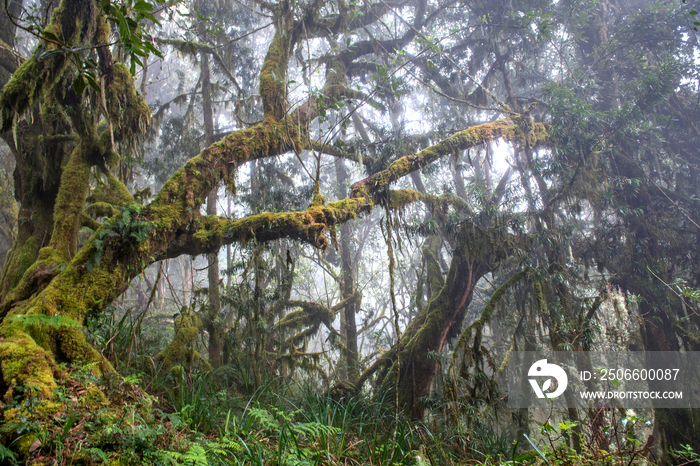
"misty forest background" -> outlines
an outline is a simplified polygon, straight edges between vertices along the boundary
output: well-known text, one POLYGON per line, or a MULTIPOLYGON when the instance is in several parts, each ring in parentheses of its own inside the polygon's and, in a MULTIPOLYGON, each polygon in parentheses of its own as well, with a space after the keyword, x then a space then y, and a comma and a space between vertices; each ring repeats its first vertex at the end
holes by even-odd
POLYGON ((0 17, 0 212, 0 463, 5 464, 254 464, 258 465, 697 464, 700 447, 700 413, 693 409, 626 410, 614 403, 547 413, 508 409, 503 373, 512 351, 700 351, 700 122, 698 6, 686 1, 596 0, 279 0, 5 0, 0 17))

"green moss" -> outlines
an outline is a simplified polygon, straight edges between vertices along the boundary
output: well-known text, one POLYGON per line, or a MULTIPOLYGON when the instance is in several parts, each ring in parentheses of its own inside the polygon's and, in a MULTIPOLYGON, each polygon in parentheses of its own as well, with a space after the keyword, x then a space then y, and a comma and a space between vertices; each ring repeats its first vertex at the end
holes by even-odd
MULTIPOLYGON (((34 56, 25 61, 15 72, 10 81, 6 84, 0 97, 0 115, 2 115, 2 132, 10 129, 15 115, 21 115, 36 101, 45 90, 50 89, 63 74, 66 67, 69 63, 69 56, 65 54, 58 54, 49 59, 39 60, 34 56)), ((104 28, 97 27, 98 19, 102 17, 98 3, 91 0, 63 0, 54 11, 46 31, 52 33, 62 41, 70 46, 74 47, 82 45, 84 41, 91 41, 96 33, 103 34, 104 28)), ((57 48, 54 44, 48 42, 45 46, 48 51, 57 48)))
POLYGON ((35 236, 31 236, 18 248, 13 250, 6 263, 4 273, 10 274, 9 278, 9 289, 15 288, 20 281, 25 272, 34 262, 37 256, 38 246, 35 236))
POLYGON ((113 206, 113 205, 106 202, 97 202, 90 205, 85 209, 86 213, 94 217, 111 217, 117 213, 117 210, 113 206))
POLYGON ((18 259, 19 263, 19 267, 18 272, 26 270, 34 261, 36 257, 37 253, 38 247, 35 237, 31 236, 33 237, 28 238, 19 250, 18 259))
POLYGON ((165 370, 174 366, 184 365, 188 368, 197 366, 205 370, 210 370, 211 368, 198 352, 189 346, 194 342, 196 338, 202 330, 203 326, 201 319, 194 313, 185 311, 176 318, 175 325, 175 336, 173 340, 163 351, 158 354, 158 359, 162 361, 162 366, 165 370))
POLYGON ((290 120, 276 121, 271 117, 267 117, 260 125, 233 134, 212 145, 190 160, 170 178, 159 192, 154 201, 144 211, 144 215, 155 224, 158 230, 166 234, 189 223, 199 215, 198 209, 204 202, 210 190, 222 179, 230 178, 233 170, 243 162, 273 154, 278 154, 295 147, 298 142, 297 126, 290 120))
POLYGON ((127 66, 122 63, 114 63, 106 79, 106 99, 109 118, 112 125, 114 140, 117 142, 137 138, 144 134, 150 122, 150 109, 141 95, 137 92, 134 81, 127 66))
POLYGON ((513 119, 506 119, 465 129, 413 155, 402 157, 394 161, 385 169, 352 186, 351 197, 367 197, 384 191, 392 183, 414 171, 419 170, 431 163, 458 150, 462 150, 500 138, 506 139, 512 142, 531 147, 547 141, 549 136, 544 124, 534 123, 528 118, 513 117, 513 119))
POLYGON ((214 248, 233 240, 245 242, 253 238, 261 240, 284 237, 288 237, 305 241, 324 250, 329 246, 329 242, 324 233, 327 229, 331 235, 332 240, 335 236, 335 226, 370 210, 371 205, 367 204, 363 198, 358 199, 347 199, 322 206, 311 206, 306 211, 275 213, 268 212, 235 220, 228 220, 215 217, 206 217, 198 220, 198 228, 193 236, 200 250, 214 248))
POLYGON ((2 395, 6 403, 10 403, 13 398, 12 387, 18 386, 31 387, 36 387, 44 398, 50 399, 56 387, 53 377, 53 369, 54 365, 52 355, 39 346, 28 334, 15 326, 5 324, 0 327, 0 366, 4 383, 10 390, 2 395))
POLYGON ((449 137, 430 147, 426 148, 415 154, 400 158, 391 163, 386 169, 377 173, 354 185, 352 191, 354 197, 365 196, 369 193, 373 194, 383 192, 390 184, 413 171, 419 170, 442 157, 452 154, 457 150, 461 150, 502 137, 513 141, 517 127, 512 120, 507 119, 468 128, 449 137))
POLYGON ((17 439, 13 446, 19 454, 21 458, 28 458, 30 454, 29 450, 34 441, 38 438, 33 434, 25 434, 17 439))
POLYGON ((320 322, 330 326, 335 317, 334 312, 328 308, 319 304, 311 302, 298 303, 302 308, 289 313, 279 321, 278 328, 299 328, 309 326, 317 326, 320 322))
MULTIPOLYGON (((66 361, 83 361, 87 363, 94 362, 103 363, 103 357, 90 345, 86 341, 82 328, 66 327, 62 327, 59 329, 55 330, 57 334, 56 339, 58 343, 57 345, 58 355, 66 361)), ((103 368, 110 372, 114 371, 110 364, 105 362, 105 366, 96 365, 91 367, 91 370, 96 377, 100 377, 103 373, 103 368)))
POLYGON ((58 273, 57 267, 65 262, 63 257, 56 252, 54 248, 46 247, 40 250, 36 259, 24 273, 19 281, 6 296, 6 302, 17 302, 28 298, 33 294, 40 290, 41 286, 46 283, 58 273))
POLYGON ((422 198, 422 194, 418 191, 412 190, 394 190, 389 193, 389 207, 395 210, 399 210, 422 198))
POLYGON ((543 318, 547 315, 547 306, 544 294, 542 285, 540 281, 534 281, 532 283, 536 300, 539 310, 543 318))
POLYGON ((313 199, 311 205, 313 207, 321 207, 325 205, 325 197, 319 193, 315 193, 317 194, 314 194, 313 199))
POLYGON ((215 217, 204 217, 199 220, 198 228, 194 235, 194 239, 199 243, 203 245, 211 245, 215 244, 220 245, 225 234, 225 228, 223 223, 219 221, 219 219, 215 217))
POLYGON ((287 2, 279 2, 275 14, 276 31, 261 67, 259 91, 263 101, 263 109, 265 117, 270 117, 276 120, 282 120, 287 111, 286 81, 288 64, 291 56, 293 39, 292 28, 294 24, 293 12, 287 2))
MULTIPOLYGON (((119 292, 119 283, 124 283, 126 279, 126 272, 123 265, 118 265, 110 270, 97 267, 89 274, 84 267, 73 265, 85 260, 92 243, 88 244, 73 263, 66 265, 59 278, 52 281, 41 294, 24 305, 13 308, 7 316, 42 314, 70 319, 77 323, 77 327, 62 326, 58 327, 39 324, 26 325, 16 330, 30 339, 33 345, 50 360, 55 359, 69 361, 81 360, 100 362, 95 368, 96 375, 114 370, 86 341, 81 328, 85 315, 93 307, 104 305, 111 295, 119 292)), ((37 263, 37 268, 49 262, 55 261, 57 253, 53 248, 43 248, 37 263)), ((16 360, 22 356, 17 352, 6 355, 8 361, 16 360)), ((10 325, 4 324, 0 329, 8 333, 10 325)), ((51 270, 58 273, 54 266, 51 270)))
POLYGON ((534 123, 528 115, 518 115, 511 117, 516 125, 512 134, 509 133, 507 138, 514 142, 516 142, 522 147, 528 147, 533 148, 542 143, 549 141, 549 135, 545 125, 541 123, 534 123))
POLYGON ((438 293, 444 285, 444 280, 440 266, 438 262, 434 251, 439 251, 441 245, 441 241, 439 237, 434 235, 428 239, 422 249, 423 254, 426 265, 426 280, 430 290, 431 296, 438 293))
MULTIPOLYGON (((109 172, 106 172, 107 184, 99 183, 88 197, 87 201, 91 203, 100 205, 104 204, 121 207, 125 206, 134 200, 125 185, 109 172)), ((105 214, 102 216, 110 216, 114 214, 107 215, 105 214)), ((106 205, 104 210, 107 210, 106 205)))
POLYGON ((54 228, 49 245, 55 249, 67 261, 76 254, 77 244, 77 235, 80 225, 81 216, 88 193, 90 174, 90 165, 86 159, 86 155, 91 153, 92 146, 90 142, 83 140, 74 150, 70 157, 68 164, 64 167, 59 190, 54 209, 54 228))

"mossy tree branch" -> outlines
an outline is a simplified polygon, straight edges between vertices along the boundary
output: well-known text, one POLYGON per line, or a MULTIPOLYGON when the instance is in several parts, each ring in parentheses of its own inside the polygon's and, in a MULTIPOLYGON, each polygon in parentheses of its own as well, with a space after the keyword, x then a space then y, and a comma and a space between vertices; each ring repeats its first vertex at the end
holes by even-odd
POLYGON ((298 300, 292 300, 286 303, 285 307, 299 307, 300 309, 288 314, 277 323, 278 327, 283 328, 292 328, 298 326, 309 326, 318 322, 322 323, 332 331, 332 323, 338 310, 342 309, 349 303, 361 300, 361 294, 359 291, 351 296, 336 303, 333 307, 329 308, 318 303, 298 300))
POLYGON ((20 54, 15 51, 1 40, 0 41, 0 66, 8 72, 13 74, 25 60, 20 54))
MULTIPOLYGON (((371 197, 361 197, 356 189, 352 198, 322 206, 313 206, 305 211, 286 213, 267 213, 236 220, 200 216, 199 210, 211 188, 218 180, 232 175, 232 168, 248 160, 276 155, 302 145, 293 125, 285 119, 279 122, 267 118, 260 126, 234 133, 206 149, 174 174, 161 190, 154 201, 141 211, 141 218, 150 224, 149 237, 130 248, 117 249, 105 243, 100 252, 93 239, 89 240, 62 272, 50 277, 50 283, 41 293, 26 304, 10 311, 10 315, 21 314, 65 315, 82 324, 86 312, 98 312, 124 291, 132 277, 157 258, 170 257, 184 253, 199 253, 215 251, 226 241, 267 240, 285 236, 306 241, 325 249, 330 243, 324 232, 327 228, 334 236, 334 226, 370 210, 373 205, 371 197), (96 254, 101 254, 101 263, 89 270, 96 254)), ((423 326, 425 322, 454 322, 444 312, 463 311, 464 306, 448 305, 450 301, 463 293, 454 289, 456 277, 477 276, 481 273, 470 269, 473 260, 454 258, 461 261, 451 269, 447 282, 452 284, 445 287, 433 305, 426 308, 426 313, 412 324, 413 337, 404 339, 407 347, 425 353, 425 341, 435 338, 433 325, 423 326)), ((440 157, 433 152, 424 152, 407 158, 408 162, 398 171, 394 165, 367 180, 380 179, 386 183, 371 184, 366 180, 360 183, 369 196, 377 195, 391 181, 440 157)), ((51 353, 55 345, 39 330, 32 334, 11 329, 3 322, 0 335, 7 340, 29 339, 51 353)), ((482 135, 469 141, 486 140, 486 131, 491 137, 515 131, 511 120, 496 125, 499 131, 487 131, 479 127, 469 132, 482 135)), ((92 353, 84 338, 77 334, 70 340, 72 346, 67 354, 81 358, 92 353)), ((47 261, 61 263, 48 251, 27 273, 26 287, 42 273, 42 264, 47 261)), ((8 383, 17 377, 16 373, 3 373, 8 383)), ((437 341, 444 341, 446 334, 443 328, 437 341)), ((104 224, 98 232, 107 228, 104 224)), ((49 381, 44 387, 50 389, 49 381)))
POLYGON ((294 24, 294 16, 292 8, 287 0, 283 0, 276 5, 274 16, 276 31, 272 41, 269 47, 260 72, 260 93, 263 103, 264 116, 278 121, 283 119, 287 111, 287 74, 289 61, 291 57, 294 43, 296 39, 293 34, 294 24))
POLYGON ((540 123, 534 123, 527 117, 514 116, 514 117, 472 127, 459 132, 415 154, 402 157, 390 164, 388 168, 354 184, 352 188, 351 197, 360 196, 369 190, 377 192, 386 188, 392 183, 414 171, 419 170, 431 163, 438 160, 459 150, 463 150, 501 138, 517 144, 533 147, 547 141, 547 131, 544 125, 540 123))
POLYGON ((432 195, 415 190, 406 189, 389 191, 388 205, 391 210, 400 210, 415 202, 422 202, 432 210, 443 210, 450 205, 459 211, 466 212, 470 211, 470 207, 464 199, 453 195, 447 194, 438 196, 432 195))
MULTIPOLYGON (((70 61, 66 53, 57 53, 48 58, 43 59, 41 54, 35 54, 19 67, 0 95, 0 131, 8 131, 17 117, 25 113, 46 89, 50 89, 63 74, 70 61)), ((109 36, 109 27, 97 0, 62 0, 54 12, 46 31, 73 48, 89 44, 107 43, 105 39, 109 36)), ((44 42, 38 46, 48 51, 57 50, 57 45, 50 42, 44 42)))
POLYGON ((335 238, 335 226, 368 211, 372 207, 362 199, 349 199, 331 203, 324 206, 313 206, 304 211, 277 213, 265 213, 238 219, 228 219, 215 216, 202 217, 192 224, 193 232, 179 234, 161 253, 160 258, 176 257, 182 254, 202 254, 218 251, 221 246, 235 242, 246 242, 254 239, 262 242, 282 238, 290 238, 300 240, 324 251, 335 238), (331 242, 326 235, 325 231, 330 231, 331 242))
POLYGON ((350 160, 364 165, 364 166, 369 168, 375 161, 370 157, 361 155, 358 153, 345 150, 333 145, 312 139, 308 143, 310 148, 321 153, 335 157, 350 160))

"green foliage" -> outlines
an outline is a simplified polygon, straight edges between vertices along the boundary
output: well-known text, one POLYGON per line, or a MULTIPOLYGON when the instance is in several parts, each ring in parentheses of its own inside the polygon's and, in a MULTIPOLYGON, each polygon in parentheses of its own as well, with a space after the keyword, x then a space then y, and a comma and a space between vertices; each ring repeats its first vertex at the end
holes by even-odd
POLYGON ((153 44, 153 39, 145 30, 143 21, 147 20, 157 26, 161 26, 153 14, 156 6, 162 6, 166 5, 166 0, 157 0, 153 3, 143 0, 123 0, 119 3, 108 0, 101 0, 101 5, 109 21, 115 25, 119 33, 120 42, 131 61, 131 74, 135 74, 136 65, 143 67, 143 60, 147 60, 151 52, 158 57, 163 58, 162 54, 153 44))
MULTIPOLYGON (((427 193, 453 192, 445 178, 467 176, 460 193, 470 220, 452 207, 434 205, 413 236, 441 237, 436 249, 436 277, 441 277, 460 246, 470 250, 464 280, 479 276, 497 284, 517 270, 529 270, 489 299, 478 279, 454 308, 467 315, 482 312, 457 348, 476 363, 464 365, 451 396, 417 401, 430 407, 429 426, 388 411, 384 392, 335 399, 326 385, 314 386, 315 375, 334 378, 341 337, 333 334, 312 357, 307 351, 311 333, 301 333, 299 347, 285 344, 290 334, 281 326, 291 294, 333 302, 343 277, 333 274, 333 250, 323 257, 285 243, 244 245, 222 300, 227 309, 215 319, 225 330, 225 367, 216 372, 163 374, 151 358, 165 342, 145 339, 146 309, 108 310, 88 322, 89 337, 127 378, 113 384, 95 379, 92 367, 58 367, 71 373, 56 394, 56 413, 38 413, 39 400, 31 387, 9 387, 16 398, 5 407, 4 433, 20 442, 32 435, 41 439, 40 453, 56 457, 59 463, 96 462, 178 464, 483 464, 610 464, 609 456, 631 465, 642 443, 631 428, 641 420, 631 415, 619 424, 610 412, 590 434, 621 435, 624 445, 608 455, 582 432, 591 422, 553 418, 537 433, 522 434, 485 371, 496 373, 498 356, 531 336, 538 344, 589 350, 596 325, 590 304, 590 264, 595 262, 602 281, 634 288, 653 269, 663 275, 676 295, 653 288, 639 302, 649 303, 648 324, 673 316, 676 297, 698 301, 695 221, 697 210, 696 127, 677 123, 685 117, 696 122, 697 89, 692 86, 697 51, 683 29, 670 21, 673 6, 650 5, 627 16, 601 2, 535 2, 514 13, 505 1, 432 11, 425 26, 418 19, 406 35, 410 45, 400 45, 401 11, 384 18, 369 3, 363 12, 355 2, 328 2, 307 16, 304 3, 293 2, 293 18, 311 23, 331 11, 333 21, 304 32, 291 30, 294 41, 310 32, 317 44, 327 42, 332 55, 307 58, 333 72, 329 58, 339 54, 351 61, 357 34, 373 51, 335 79, 351 81, 373 109, 361 109, 371 136, 361 144, 373 161, 370 171, 377 172, 462 126, 490 116, 485 88, 529 112, 550 124, 555 141, 548 150, 521 150, 508 161, 522 184, 504 204, 485 180, 487 167, 496 173, 491 143, 467 155, 456 151, 452 165, 421 167, 427 193), (312 260, 330 271, 325 293, 291 286, 294 264, 290 256, 312 260), (387 108, 397 122, 411 106, 426 107, 416 136, 394 121, 387 125, 387 108), (168 394, 154 415, 138 383, 151 393, 168 394), (645 27, 656 17, 668 18, 656 28, 645 27), (353 21, 364 25, 356 31, 345 30, 353 21), (467 310, 472 294, 482 300, 467 310), (357 21, 340 17, 349 8, 357 21), (295 384, 301 377, 309 384, 301 389, 295 384), (110 395, 111 408, 102 400, 103 393, 110 395), (441 98, 426 92, 426 82, 441 98), (387 24, 372 26, 374 16, 387 24), (460 104, 444 105, 443 96, 460 104)), ((269 160, 257 159, 233 214, 306 209, 312 194, 302 152, 269 160)), ((103 0, 100 4, 131 63, 131 74, 152 54, 160 56, 145 28, 166 0, 103 0)), ((139 206, 132 203, 106 222, 90 241, 95 249, 88 271, 111 259, 133 256, 152 231, 139 206)), ((199 90, 195 87, 172 103, 192 103, 183 117, 173 117, 159 135, 161 156, 149 169, 172 171, 201 149, 201 135, 195 128, 199 90)), ((44 41, 35 51, 40 62, 67 54, 77 75, 72 88, 80 95, 90 86, 99 93, 96 59, 37 27, 44 41)), ((382 353, 394 343, 394 336, 381 327, 383 280, 380 267, 370 266, 372 278, 356 277, 371 295, 358 311, 368 318, 362 342, 382 353)), ((439 279, 413 293, 412 273, 424 277, 428 254, 414 253, 405 245, 401 275, 406 322, 444 286, 439 279)), ((314 92, 320 137, 336 116, 347 121, 356 101, 314 92)), ((254 69, 256 53, 233 48, 244 31, 232 22, 203 29, 217 36, 213 48, 251 59, 241 69, 254 69)), ((214 100, 234 103, 238 127, 261 116, 259 106, 241 90, 235 98, 222 91, 214 100)), ((58 329, 76 324, 59 316, 15 316, 15 322, 58 329)), ((421 358, 442 368, 447 346, 461 327, 458 323, 440 336, 440 347, 421 358)), ((239 161, 254 155, 245 141, 229 138, 212 149, 227 155, 227 144, 239 161)), ((209 19, 199 11, 215 7, 194 3, 183 16, 192 17, 187 34, 209 19)), ((294 69, 276 68, 269 73, 274 89, 286 89, 294 69)), ((24 144, 20 119, 14 118, 13 135, 16 150, 24 144)), ((310 84, 302 43, 298 42, 298 64, 310 84)), ((277 96, 283 105, 297 106, 298 93, 277 96)), ((452 379, 436 378, 437 393, 445 393, 452 379)), ((696 459, 692 445, 676 450, 690 461, 696 459)), ((187 172, 186 180, 196 183, 205 169, 187 172)), ((689 330, 682 341, 686 348, 698 347, 689 330)), ((304 271, 316 287, 320 274, 304 271)), ((691 325, 689 313, 673 324, 691 325)), ((531 120, 512 115, 523 126, 531 120)), ((257 81, 251 77, 245 84, 249 90, 257 81)), ((379 248, 364 254, 376 259, 379 248)))
POLYGON ((186 374, 184 370, 178 370, 179 377, 176 381, 176 387, 168 392, 170 402, 183 423, 190 428, 206 434, 214 428, 220 416, 225 410, 226 392, 222 391, 214 391, 214 383, 215 372, 186 374))
POLYGON ((677 287, 680 292, 684 297, 689 298, 696 302, 700 303, 700 289, 695 288, 686 286, 686 281, 678 279, 676 283, 677 287))
MULTIPOLYGON (((154 45, 153 39, 146 29, 145 23, 161 26, 153 14, 156 6, 162 7, 166 5, 166 0, 157 0, 153 3, 143 0, 126 0, 114 2, 107 0, 101 0, 101 7, 108 20, 117 32, 119 40, 126 56, 130 57, 130 71, 133 76, 136 71, 136 65, 143 67, 143 62, 148 59, 151 53, 162 59, 162 54, 154 45)), ((34 52, 34 56, 38 61, 49 60, 63 54, 72 64, 76 74, 73 84, 74 92, 81 96, 88 85, 97 93, 101 92, 99 63, 93 58, 85 57, 84 49, 64 42, 53 33, 45 29, 42 19, 43 15, 39 12, 35 12, 24 19, 30 23, 26 29, 42 39, 34 52)), ((100 47, 106 44, 95 44, 100 47)))
POLYGON ((42 41, 38 47, 34 50, 34 56, 38 62, 51 59, 58 55, 66 55, 76 71, 76 75, 73 84, 73 88, 76 94, 80 96, 89 85, 95 92, 101 93, 98 62, 91 58, 84 58, 83 55, 58 39, 55 35, 45 30, 41 35, 44 38, 60 46, 56 48, 46 49, 46 43, 42 41))
POLYGON ((183 464, 193 466, 207 466, 210 464, 208 460, 206 452, 201 444, 193 443, 187 451, 186 453, 182 453, 169 451, 160 452, 176 460, 175 464, 183 464))
POLYGON ((148 234, 151 230, 152 226, 148 221, 143 220, 141 213, 143 206, 134 202, 123 208, 120 213, 105 221, 94 237, 94 242, 95 252, 86 264, 89 271, 100 265, 104 252, 108 249, 115 251, 125 250, 132 253, 137 251, 138 245, 147 238, 148 234))
MULTIPOLYGON (((700 22, 696 19, 699 12, 697 10, 693 9, 688 12, 689 15, 693 17, 693 23, 695 32, 696 31, 698 31, 698 26, 700 26, 700 22)), ((682 0, 682 4, 687 4, 687 0, 682 0)))
POLYGON ((700 456, 690 445, 686 444, 681 446, 681 448, 676 449, 672 450, 672 456, 684 464, 691 464, 695 463, 697 464, 700 460, 700 456))
POLYGON ((18 464, 17 459, 13 452, 8 448, 0 443, 0 461, 3 461, 13 466, 18 464))
POLYGON ((172 337, 171 331, 160 324, 157 316, 147 314, 148 309, 138 312, 132 307, 124 307, 116 302, 98 314, 92 313, 87 316, 86 325, 89 340, 113 365, 127 380, 134 380, 133 383, 141 383, 131 378, 135 377, 142 380, 157 393, 159 393, 166 377, 156 372, 151 362, 152 355, 161 352, 172 337))
POLYGON ((172 435, 164 425, 152 418, 150 413, 145 417, 140 413, 146 413, 145 406, 150 410, 150 400, 134 397, 137 393, 132 387, 106 387, 92 372, 95 362, 85 365, 61 365, 56 369, 65 375, 64 383, 56 389, 52 415, 47 417, 36 388, 19 386, 13 388, 14 397, 12 402, 4 406, 3 415, 6 421, 0 428, 0 436, 11 441, 12 445, 26 444, 25 449, 31 444, 34 453, 56 458, 57 462, 86 461, 92 465, 96 461, 107 462, 108 457, 113 458, 118 455, 132 464, 137 464, 136 459, 154 449, 155 442, 161 435, 172 435), (109 391, 118 391, 122 399, 127 399, 131 402, 115 409, 106 403, 104 393, 115 395, 109 391))
POLYGON ((40 414, 38 410, 40 399, 38 395, 39 391, 39 387, 27 387, 19 385, 13 389, 13 397, 12 402, 3 406, 4 417, 10 421, 3 424, 0 428, 1 434, 6 434, 11 433, 18 436, 28 435, 41 431, 40 418, 40 414), (10 413, 16 412, 14 416, 10 413))

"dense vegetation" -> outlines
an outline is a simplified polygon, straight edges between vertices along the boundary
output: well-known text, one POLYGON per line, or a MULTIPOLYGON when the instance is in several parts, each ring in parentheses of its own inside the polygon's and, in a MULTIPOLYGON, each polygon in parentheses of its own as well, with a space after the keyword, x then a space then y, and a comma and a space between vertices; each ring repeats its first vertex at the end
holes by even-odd
POLYGON ((697 11, 691 2, 499 0, 235 1, 172 0, 5 0, 0 17, 0 151, 0 251, 5 258, 0 279, 0 461, 4 464, 550 464, 694 464, 700 449, 700 420, 695 409, 652 409, 639 412, 610 407, 539 414, 529 409, 508 410, 502 374, 510 353, 521 350, 700 351, 700 151, 697 11))

